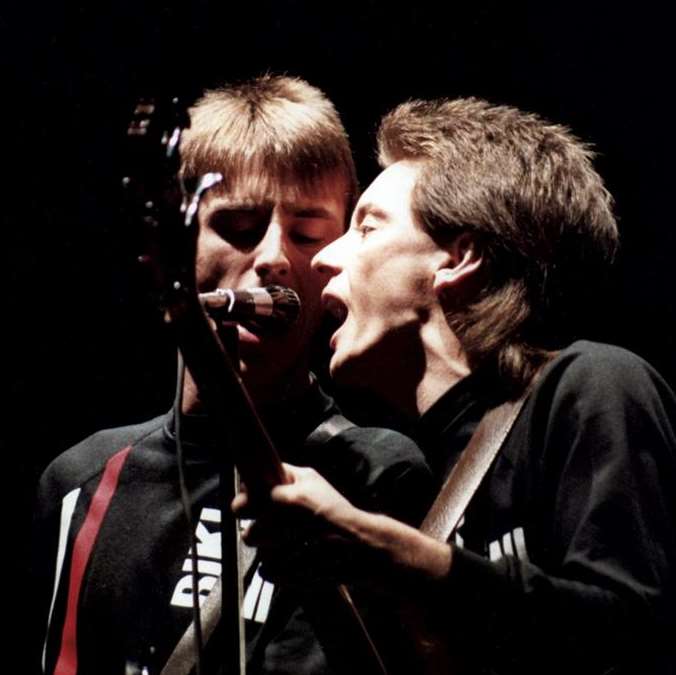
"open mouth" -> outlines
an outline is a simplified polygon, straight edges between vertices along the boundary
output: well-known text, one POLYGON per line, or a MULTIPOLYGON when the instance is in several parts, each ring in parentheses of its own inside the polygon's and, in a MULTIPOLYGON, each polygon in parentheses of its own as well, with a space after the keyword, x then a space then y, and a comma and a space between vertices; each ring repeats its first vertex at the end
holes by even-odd
POLYGON ((322 294, 322 302, 324 307, 336 320, 338 325, 341 325, 345 320, 347 318, 348 310, 345 304, 337 297, 326 292, 322 294))
POLYGON ((337 340, 337 336, 348 315, 348 309, 346 305, 341 299, 325 291, 322 295, 322 303, 324 308, 334 320, 335 328, 329 342, 329 347, 335 351, 337 340))

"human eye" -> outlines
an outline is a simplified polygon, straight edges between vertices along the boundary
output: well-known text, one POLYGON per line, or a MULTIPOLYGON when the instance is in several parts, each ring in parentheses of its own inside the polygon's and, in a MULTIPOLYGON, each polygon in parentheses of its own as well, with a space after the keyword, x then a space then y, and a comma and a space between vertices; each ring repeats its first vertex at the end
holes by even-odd
POLYGON ((375 231, 376 227, 372 224, 365 220, 361 222, 354 226, 354 230, 361 238, 365 238, 371 232, 375 231))
POLYGON ((299 219, 291 228, 290 237, 293 242, 302 246, 313 246, 322 242, 326 236, 325 228, 320 221, 314 221, 306 219, 299 219))
POLYGON ((239 208, 235 209, 222 209, 215 212, 208 218, 208 226, 222 238, 232 245, 238 248, 251 248, 258 242, 263 235, 265 220, 255 209, 239 208))
POLYGON ((290 237, 293 242, 301 246, 312 247, 317 247, 332 240, 341 233, 341 228, 335 226, 334 221, 324 218, 305 218, 297 218, 290 229, 290 237))
POLYGON ((312 246, 317 245, 322 242, 324 238, 320 236, 314 236, 300 232, 293 232, 291 235, 292 240, 296 243, 302 245, 312 246))

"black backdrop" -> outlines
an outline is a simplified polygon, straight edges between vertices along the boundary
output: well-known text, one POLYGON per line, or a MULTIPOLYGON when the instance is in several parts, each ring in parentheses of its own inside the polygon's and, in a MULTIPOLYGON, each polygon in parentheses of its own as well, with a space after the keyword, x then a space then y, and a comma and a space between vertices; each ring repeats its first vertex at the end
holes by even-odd
POLYGON ((676 241, 670 204, 674 190, 671 160, 675 148, 671 104, 673 37, 667 12, 644 2, 620 8, 619 3, 464 3, 419 1, 414 7, 372 0, 325 4, 300 0, 168 3, 124 0, 76 4, 59 0, 49 3, 4 3, 0 13, 0 63, 3 71, 2 112, 3 227, 4 387, 2 454, 7 466, 3 478, 15 506, 6 514, 7 542, 21 578, 32 494, 37 474, 54 455, 97 428, 138 420, 167 408, 173 387, 173 350, 157 316, 151 311, 133 269, 134 249, 118 215, 123 133, 135 98, 143 93, 176 94, 189 98, 204 88, 270 70, 300 75, 324 89, 336 104, 352 137, 363 184, 373 177, 372 140, 378 116, 407 97, 475 95, 529 109, 570 126, 599 150, 598 165, 616 199, 624 244, 607 299, 587 316, 586 335, 633 348, 654 363, 672 383, 676 382, 676 361, 673 357, 676 308, 673 298, 676 241))

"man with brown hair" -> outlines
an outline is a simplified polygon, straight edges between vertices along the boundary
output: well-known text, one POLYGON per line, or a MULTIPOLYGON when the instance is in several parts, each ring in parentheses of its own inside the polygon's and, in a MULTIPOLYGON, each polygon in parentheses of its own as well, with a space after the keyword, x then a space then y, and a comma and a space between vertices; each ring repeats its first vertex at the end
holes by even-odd
MULTIPOLYGON (((241 376, 279 452, 290 461, 315 466, 365 507, 384 509, 404 519, 419 516, 397 497, 400 489, 423 495, 430 476, 416 447, 406 437, 381 429, 359 429, 340 416, 333 401, 321 392, 310 370, 310 348, 320 322, 320 295, 325 278, 310 267, 313 254, 342 234, 356 195, 355 171, 347 137, 334 107, 320 91, 298 78, 266 76, 246 83, 206 93, 190 111, 191 125, 182 136, 182 179, 190 186, 208 172, 220 172, 224 179, 205 194, 199 206, 196 275, 199 292, 278 285, 294 289, 301 299, 300 319, 283 333, 271 333, 258 323, 238 323, 237 338, 241 376)), ((188 672, 195 659, 192 640, 188 640, 188 666, 179 642, 192 620, 194 599, 190 534, 194 530, 197 560, 197 595, 204 606, 221 574, 219 459, 224 450, 188 371, 180 400, 171 412, 143 424, 99 432, 57 458, 42 475, 36 518, 36 592, 43 673, 102 674, 188 672), (179 420, 193 522, 188 525, 180 503, 176 457, 179 420), (163 671, 168 662, 181 667, 163 671)), ((248 672, 325 673, 332 658, 346 658, 340 638, 323 630, 320 642, 304 610, 308 593, 301 589, 286 593, 262 579, 254 562, 247 575, 243 611, 246 622, 248 672)), ((218 672, 223 640, 217 629, 211 642, 205 627, 204 672, 218 672)), ((232 579, 224 579, 224 593, 233 592, 232 579)))
MULTIPOLYGON (((439 479, 451 481, 440 506, 465 514, 451 534, 440 509, 418 531, 382 514, 359 510, 310 469, 287 468, 290 483, 273 489, 271 497, 279 509, 264 515, 248 530, 247 539, 264 547, 276 544, 269 518, 278 529, 287 507, 309 513, 364 556, 363 576, 390 597, 412 600, 415 624, 433 628, 442 652, 421 653, 419 666, 408 661, 401 672, 423 672, 423 661, 435 672, 504 673, 666 673, 674 671, 676 523, 676 400, 660 376, 637 356, 618 348, 584 341, 562 344, 560 325, 616 251, 617 231, 606 189, 591 163, 592 153, 567 130, 513 108, 468 99, 408 102, 384 117, 378 136, 382 172, 360 198, 347 233, 315 256, 314 268, 330 277, 322 298, 341 323, 332 338, 331 374, 340 382, 367 388, 415 424, 415 435, 439 479), (475 493, 467 492, 457 477, 490 447, 494 453, 475 493), (512 426, 492 422, 503 404, 524 399, 512 426), (479 441, 506 434, 503 442, 479 441)), ((234 508, 246 508, 246 495, 239 496, 234 508)), ((411 639, 423 648, 429 642, 419 635, 411 639)))

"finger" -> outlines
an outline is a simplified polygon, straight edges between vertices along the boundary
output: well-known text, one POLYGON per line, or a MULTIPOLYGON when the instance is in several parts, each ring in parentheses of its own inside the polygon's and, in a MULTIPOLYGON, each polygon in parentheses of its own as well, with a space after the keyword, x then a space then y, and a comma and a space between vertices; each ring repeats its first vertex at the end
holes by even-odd
POLYGON ((270 495, 273 501, 285 504, 302 504, 307 500, 302 497, 311 492, 315 483, 322 480, 319 474, 313 468, 296 466, 288 464, 283 464, 286 482, 272 488, 270 495))
POLYGON ((295 495, 297 495, 298 491, 295 483, 290 483, 288 484, 278 485, 272 488, 270 492, 270 498, 272 502, 279 504, 295 504, 295 495))
POLYGON ((282 463, 282 468, 284 476, 283 484, 290 484, 294 483, 298 480, 302 467, 288 463, 282 463))
POLYGON ((251 531, 254 526, 256 521, 250 521, 242 531, 241 530, 240 536, 242 540, 247 546, 252 547, 256 545, 251 542, 251 531))
POLYGON ((241 539, 248 547, 260 547, 265 543, 269 545, 269 543, 264 536, 261 536, 261 528, 257 524, 257 520, 251 520, 241 532, 241 539))
POLYGON ((239 492, 234 498, 231 503, 231 510, 239 516, 241 512, 249 506, 249 500, 247 492, 239 492))
POLYGON ((238 519, 251 519, 255 518, 265 510, 269 502, 261 502, 261 500, 253 500, 247 492, 241 492, 236 495, 231 502, 231 509, 232 511, 238 519))

